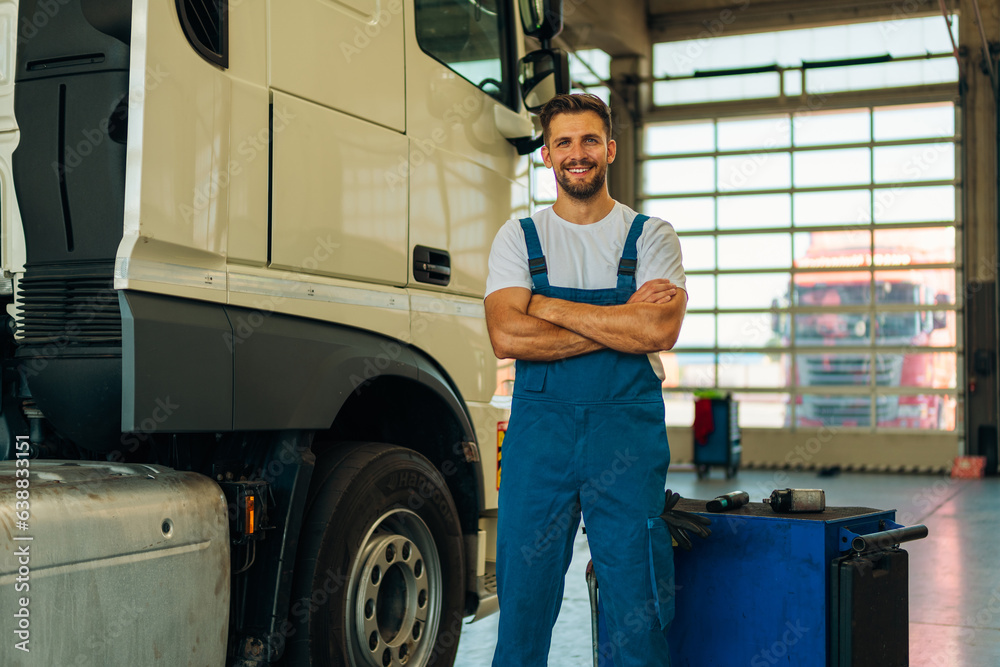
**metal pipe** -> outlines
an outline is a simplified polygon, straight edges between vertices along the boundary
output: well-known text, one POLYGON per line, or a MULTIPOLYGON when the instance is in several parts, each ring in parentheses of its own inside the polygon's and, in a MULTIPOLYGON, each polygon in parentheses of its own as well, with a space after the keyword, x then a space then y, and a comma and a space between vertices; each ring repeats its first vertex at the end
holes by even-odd
POLYGON ((928 529, 924 524, 888 530, 855 537, 852 541, 852 547, 854 551, 861 552, 871 549, 884 549, 900 543, 925 538, 928 534, 928 529))
POLYGON ((978 0, 973 0, 973 6, 975 10, 976 18, 983 45, 983 57, 986 63, 991 85, 995 99, 997 96, 997 83, 994 72, 993 60, 993 56, 990 49, 990 45, 986 35, 981 14, 978 0))

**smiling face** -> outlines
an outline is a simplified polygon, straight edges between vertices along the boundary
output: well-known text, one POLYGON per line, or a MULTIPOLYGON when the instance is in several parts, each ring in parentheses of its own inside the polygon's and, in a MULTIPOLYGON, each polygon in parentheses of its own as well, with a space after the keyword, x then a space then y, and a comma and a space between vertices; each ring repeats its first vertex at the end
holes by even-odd
POLYGON ((553 117, 550 122, 546 145, 542 149, 542 157, 546 166, 554 170, 560 193, 582 202, 590 200, 606 192, 606 176, 608 164, 614 161, 616 147, 614 141, 607 138, 603 121, 596 113, 588 111, 577 113, 563 113, 553 117))

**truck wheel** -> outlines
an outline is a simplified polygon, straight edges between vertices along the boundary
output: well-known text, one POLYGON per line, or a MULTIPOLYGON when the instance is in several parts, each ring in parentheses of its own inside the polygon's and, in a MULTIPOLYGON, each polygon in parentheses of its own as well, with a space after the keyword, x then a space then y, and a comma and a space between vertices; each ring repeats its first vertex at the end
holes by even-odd
POLYGON ((287 664, 337 667, 452 666, 459 639, 464 600, 464 561, 458 513, 442 476, 427 459, 409 449, 381 444, 364 444, 335 449, 336 454, 317 463, 314 489, 301 534, 290 619, 297 631, 289 640, 287 664))

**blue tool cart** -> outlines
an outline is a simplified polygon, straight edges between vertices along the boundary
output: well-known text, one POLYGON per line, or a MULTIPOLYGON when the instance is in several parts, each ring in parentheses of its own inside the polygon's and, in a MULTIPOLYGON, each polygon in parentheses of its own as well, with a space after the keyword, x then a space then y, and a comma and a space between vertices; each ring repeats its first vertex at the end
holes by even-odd
MULTIPOLYGON (((928 535, 924 525, 905 528, 894 523, 895 511, 856 507, 828 507, 823 513, 777 514, 766 504, 754 503, 727 513, 707 513, 704 500, 681 499, 675 508, 710 517, 712 534, 706 539, 695 538, 691 552, 675 549, 676 616, 668 631, 672 667, 792 666, 797 667, 903 667, 908 664, 907 554, 898 544, 928 535)), ((597 650, 608 641, 601 615, 596 577, 588 571, 588 582, 591 586, 595 636, 604 640, 595 644, 594 666, 612 667, 610 652, 597 650)))
POLYGON ((732 399, 731 394, 724 397, 699 397, 695 399, 695 409, 693 459, 699 480, 707 477, 712 466, 719 466, 723 468, 727 480, 737 476, 741 459, 741 435, 738 423, 738 402, 732 399))

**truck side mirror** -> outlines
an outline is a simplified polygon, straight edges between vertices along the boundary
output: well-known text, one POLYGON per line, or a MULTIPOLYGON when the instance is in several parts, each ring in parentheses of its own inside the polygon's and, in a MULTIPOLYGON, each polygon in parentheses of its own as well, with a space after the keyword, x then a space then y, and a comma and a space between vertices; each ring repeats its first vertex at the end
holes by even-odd
POLYGON ((529 53, 519 60, 519 71, 518 78, 521 95, 527 109, 531 112, 537 114, 547 102, 558 94, 569 92, 570 87, 569 64, 567 53, 559 49, 541 49, 529 53))
MULTIPOLYGON (((932 311, 932 325, 933 329, 941 329, 947 327, 947 312, 941 311, 932 311)), ((940 293, 935 296, 935 305, 945 305, 950 303, 948 295, 944 293, 940 293)))
POLYGON ((563 28, 562 11, 562 0, 519 0, 521 20, 524 33, 543 42, 543 46, 547 46, 547 42, 559 34, 563 28))

